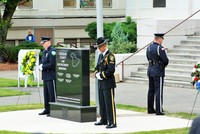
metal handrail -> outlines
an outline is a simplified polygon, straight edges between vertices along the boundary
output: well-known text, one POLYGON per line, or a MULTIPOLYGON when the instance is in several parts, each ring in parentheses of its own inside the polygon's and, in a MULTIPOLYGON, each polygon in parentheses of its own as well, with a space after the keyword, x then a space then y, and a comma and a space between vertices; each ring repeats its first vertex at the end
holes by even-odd
MULTIPOLYGON (((143 47, 139 49, 135 52, 129 56, 118 63, 117 62, 116 67, 121 64, 122 64, 122 83, 124 80, 124 62, 129 59, 129 58, 133 56, 145 48, 150 45, 153 41, 152 41, 143 47)), ((172 31, 173 30, 177 27, 179 26, 189 19, 195 15, 199 12, 200 12, 200 10, 197 11, 182 21, 170 29, 164 33, 165 35, 172 31)))

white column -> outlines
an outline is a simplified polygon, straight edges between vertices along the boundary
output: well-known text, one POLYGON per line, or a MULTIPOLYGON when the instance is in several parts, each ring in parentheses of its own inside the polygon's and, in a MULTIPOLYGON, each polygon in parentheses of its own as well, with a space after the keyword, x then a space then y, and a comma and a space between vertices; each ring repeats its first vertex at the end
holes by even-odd
POLYGON ((76 9, 80 9, 80 0, 76 0, 76 9))
POLYGON ((103 37, 103 5, 102 0, 96 0, 96 4, 97 16, 97 37, 103 37))
MULTIPOLYGON (((103 5, 102 0, 96 0, 96 4, 97 20, 97 38, 99 37, 103 37, 103 5)), ((98 82, 96 78, 95 82, 96 98, 96 105, 98 106, 97 109, 97 114, 99 114, 99 101, 98 86, 98 82)), ((97 64, 98 58, 100 53, 98 49, 95 51, 95 65, 97 64)))

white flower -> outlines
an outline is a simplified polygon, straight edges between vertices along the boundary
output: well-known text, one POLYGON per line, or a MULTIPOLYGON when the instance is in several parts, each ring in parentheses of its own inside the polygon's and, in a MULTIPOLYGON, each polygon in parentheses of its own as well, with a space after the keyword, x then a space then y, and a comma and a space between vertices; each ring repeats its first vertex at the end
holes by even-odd
POLYGON ((196 70, 196 68, 193 68, 192 72, 193 74, 196 70))

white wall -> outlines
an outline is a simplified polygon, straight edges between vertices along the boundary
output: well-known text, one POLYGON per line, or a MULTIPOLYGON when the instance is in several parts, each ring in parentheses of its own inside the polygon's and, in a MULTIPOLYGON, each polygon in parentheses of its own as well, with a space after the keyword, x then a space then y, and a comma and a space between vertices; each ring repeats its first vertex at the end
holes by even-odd
MULTIPOLYGON (((131 57, 127 60, 124 63, 124 76, 126 77, 131 75, 131 72, 137 72, 139 67, 143 66, 148 63, 147 59, 146 58, 146 51, 142 51, 137 54, 131 57)), ((116 60, 116 64, 117 64, 123 60, 131 55, 133 53, 128 53, 130 54, 115 54, 116 60)), ((122 64, 121 64, 117 66, 116 69, 115 73, 119 74, 120 80, 121 82, 122 80, 122 64)))
POLYGON ((112 1, 113 6, 112 4, 113 7, 111 8, 116 9, 125 9, 126 7, 126 1, 128 0, 112 0, 112 1))
POLYGON ((126 10, 126 14, 127 16, 131 16, 135 19, 150 18, 156 18, 160 19, 162 18, 166 19, 171 18, 169 19, 178 18, 185 18, 189 16, 191 14, 200 9, 200 7, 199 0, 166 0, 166 7, 164 8, 153 8, 153 0, 127 0, 126 10))
MULTIPOLYGON (((137 36, 138 34, 137 40, 137 44, 138 48, 141 48, 146 45, 152 41, 153 41, 154 33, 164 33, 166 32, 173 27, 178 24, 183 20, 179 19, 170 19, 172 20, 166 19, 142 19, 137 21, 137 36)), ((200 20, 195 19, 191 19, 181 25, 166 35, 165 34, 165 39, 163 43, 164 46, 169 48, 173 48, 174 45, 180 44, 180 41, 185 39, 188 37, 185 35, 193 35, 194 33, 195 32, 200 31, 200 20)))
POLYGON ((62 4, 63 6, 63 0, 33 0, 33 9, 46 10, 57 10, 61 8, 62 7, 63 8, 62 4))

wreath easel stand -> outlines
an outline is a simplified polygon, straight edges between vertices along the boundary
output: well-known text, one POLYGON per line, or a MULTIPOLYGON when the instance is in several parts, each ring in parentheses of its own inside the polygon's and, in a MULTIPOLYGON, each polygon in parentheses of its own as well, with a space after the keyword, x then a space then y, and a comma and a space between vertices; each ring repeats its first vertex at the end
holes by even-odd
MULTIPOLYGON (((24 88, 27 88, 26 85, 29 84, 32 86, 34 78, 34 69, 38 69, 38 66, 40 65, 36 64, 36 53, 34 51, 30 51, 26 53, 22 60, 20 69, 23 73, 25 76, 25 86, 24 88)), ((22 94, 23 88, 24 87, 21 87, 20 90, 20 95, 18 97, 16 105, 18 105, 19 100, 22 94)), ((37 88, 40 101, 40 105, 41 103, 41 97, 39 87, 40 89, 39 85, 38 83, 37 88)), ((28 95, 29 93, 28 98, 28 106, 30 103, 30 98, 31 92, 31 88, 29 88, 28 95)), ((37 78, 39 79, 39 73, 35 75, 38 75, 37 78)))

